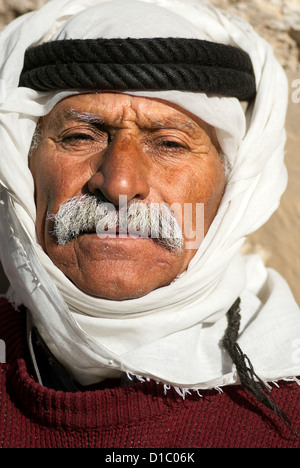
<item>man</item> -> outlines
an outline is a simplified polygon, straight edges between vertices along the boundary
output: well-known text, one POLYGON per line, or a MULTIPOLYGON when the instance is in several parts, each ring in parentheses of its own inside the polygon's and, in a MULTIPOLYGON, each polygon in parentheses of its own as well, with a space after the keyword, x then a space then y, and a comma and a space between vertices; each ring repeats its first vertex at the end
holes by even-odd
POLYGON ((1 259, 11 284, 6 300, 2 300, 1 338, 7 346, 7 364, 2 367, 1 439, 2 447, 298 447, 299 403, 299 363, 294 354, 300 330, 300 312, 285 281, 274 271, 266 269, 257 256, 243 257, 238 253, 246 236, 266 221, 276 208, 287 181, 283 160, 285 137, 286 79, 269 46, 242 21, 228 17, 203 2, 66 0, 53 0, 40 10, 12 23, 2 34, 1 109, 3 155, 1 159, 1 259))

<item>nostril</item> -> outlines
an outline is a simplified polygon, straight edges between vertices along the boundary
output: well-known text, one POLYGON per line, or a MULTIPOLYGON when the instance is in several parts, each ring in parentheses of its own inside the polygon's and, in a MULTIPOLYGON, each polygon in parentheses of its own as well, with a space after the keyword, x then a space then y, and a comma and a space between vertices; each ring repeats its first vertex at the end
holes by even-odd
POLYGON ((144 199, 148 197, 150 189, 146 176, 133 168, 116 167, 116 165, 112 165, 101 169, 101 172, 98 172, 93 175, 88 182, 87 187, 88 191, 94 195, 98 196, 100 195, 105 197, 110 202, 116 206, 119 206, 119 200, 121 196, 125 197, 129 201, 135 198, 144 199))

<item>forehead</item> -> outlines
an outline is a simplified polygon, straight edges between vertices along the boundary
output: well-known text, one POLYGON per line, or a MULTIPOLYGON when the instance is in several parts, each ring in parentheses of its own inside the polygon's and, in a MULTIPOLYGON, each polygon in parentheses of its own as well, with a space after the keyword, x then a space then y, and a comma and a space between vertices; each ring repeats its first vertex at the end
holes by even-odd
POLYGON ((118 125, 124 120, 134 121, 139 125, 147 127, 152 126, 156 128, 165 127, 170 125, 179 128, 183 127, 192 132, 201 129, 209 132, 210 126, 201 120, 201 119, 175 104, 162 100, 117 93, 92 93, 76 95, 66 98, 57 104, 46 118, 52 128, 64 122, 69 122, 79 120, 92 123, 97 120, 112 125, 118 125))

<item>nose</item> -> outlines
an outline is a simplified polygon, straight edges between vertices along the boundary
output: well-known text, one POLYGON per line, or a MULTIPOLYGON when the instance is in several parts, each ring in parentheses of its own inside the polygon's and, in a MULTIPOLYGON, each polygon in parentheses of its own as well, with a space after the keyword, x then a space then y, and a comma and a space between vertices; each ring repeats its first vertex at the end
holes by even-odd
POLYGON ((150 189, 148 181, 148 175, 149 168, 145 161, 145 157, 140 150, 137 142, 133 136, 128 136, 119 134, 109 144, 105 152, 100 155, 96 162, 96 166, 88 183, 88 188, 90 192, 96 195, 100 193, 106 197, 115 206, 119 206, 119 195, 126 196, 128 201, 135 198, 144 199, 148 196, 150 189))

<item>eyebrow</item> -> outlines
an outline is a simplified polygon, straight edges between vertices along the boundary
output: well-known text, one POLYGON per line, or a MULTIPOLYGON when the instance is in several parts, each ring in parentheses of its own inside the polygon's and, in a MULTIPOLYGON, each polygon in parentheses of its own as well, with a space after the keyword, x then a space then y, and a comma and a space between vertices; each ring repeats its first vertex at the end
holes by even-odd
POLYGON ((92 113, 84 112, 78 112, 73 109, 68 109, 65 113, 66 120, 72 120, 93 124, 104 124, 104 120, 102 119, 98 116, 92 113))
POLYGON ((98 116, 94 114, 86 112, 78 112, 73 109, 67 109, 62 111, 62 112, 55 116, 55 118, 50 121, 50 129, 51 133, 54 132, 59 132, 67 123, 72 122, 77 122, 86 123, 91 125, 95 125, 98 128, 102 129, 105 125, 104 119, 102 119, 98 116))

